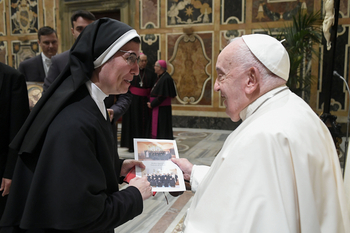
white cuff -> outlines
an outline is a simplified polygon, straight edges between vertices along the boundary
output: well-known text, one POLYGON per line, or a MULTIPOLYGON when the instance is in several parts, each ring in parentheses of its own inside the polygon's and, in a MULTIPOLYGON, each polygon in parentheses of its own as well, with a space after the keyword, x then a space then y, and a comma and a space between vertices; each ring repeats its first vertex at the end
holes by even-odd
POLYGON ((199 165, 194 165, 192 169, 191 177, 190 180, 191 188, 192 192, 196 192, 199 185, 208 172, 210 168, 209 166, 199 165))

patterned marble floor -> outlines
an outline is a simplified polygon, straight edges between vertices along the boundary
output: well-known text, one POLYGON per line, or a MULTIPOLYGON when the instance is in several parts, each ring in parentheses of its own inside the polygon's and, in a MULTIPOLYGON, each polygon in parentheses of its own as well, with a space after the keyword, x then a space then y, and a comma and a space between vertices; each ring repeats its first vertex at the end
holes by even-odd
MULTIPOLYGON (((141 215, 121 226, 115 229, 115 233, 177 233, 181 232, 181 228, 184 217, 193 197, 193 193, 191 191, 187 191, 179 197, 174 197, 167 193, 158 193, 144 202, 144 209, 141 215)), ((200 129, 174 128, 174 135, 177 145, 180 157, 187 159, 194 164, 210 165, 221 148, 225 140, 232 131, 218 130, 200 129)), ((134 157, 133 153, 128 152, 128 148, 119 148, 118 152, 121 158, 132 158, 134 157)), ((120 187, 125 188, 125 184, 120 187)))

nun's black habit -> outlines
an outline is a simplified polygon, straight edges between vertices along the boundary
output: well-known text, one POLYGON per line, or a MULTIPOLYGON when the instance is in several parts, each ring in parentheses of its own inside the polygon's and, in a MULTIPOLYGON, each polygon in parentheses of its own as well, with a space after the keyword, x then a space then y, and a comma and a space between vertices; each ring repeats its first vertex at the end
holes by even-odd
POLYGON ((14 172, 12 185, 5 212, 1 220, 2 232, 61 232, 113 232, 113 229, 140 214, 143 208, 142 196, 136 187, 129 187, 119 192, 120 171, 123 161, 117 157, 116 139, 108 119, 104 118, 88 91, 85 84, 91 77, 94 67, 94 62, 112 46, 116 46, 117 50, 133 38, 138 37, 137 32, 125 24, 115 20, 103 18, 87 26, 71 49, 69 63, 63 72, 55 81, 35 107, 21 130, 10 146, 19 151, 19 158, 14 172), (34 229, 34 231, 19 230, 18 226, 23 229, 34 229))

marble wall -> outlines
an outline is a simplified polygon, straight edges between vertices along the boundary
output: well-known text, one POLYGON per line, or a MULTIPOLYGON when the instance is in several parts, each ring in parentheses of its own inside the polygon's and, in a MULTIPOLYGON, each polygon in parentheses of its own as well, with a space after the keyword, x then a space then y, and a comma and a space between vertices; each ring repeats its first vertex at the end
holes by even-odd
MULTIPOLYGON (((219 1, 207 0, 188 1, 184 0, 169 0, 165 1, 155 0, 141 0, 135 14, 139 13, 139 20, 135 26, 143 38, 142 51, 150 57, 150 69, 156 60, 161 59, 166 60, 170 67, 168 71, 172 76, 176 85, 178 95, 172 103, 175 125, 184 126, 185 121, 191 122, 190 117, 197 119, 201 118, 208 120, 213 117, 213 113, 219 113, 213 118, 227 119, 220 95, 212 90, 216 78, 215 65, 218 54, 226 45, 230 39, 246 34, 257 33, 264 33, 277 34, 280 28, 290 24, 293 16, 300 10, 304 13, 311 13, 323 10, 324 1, 306 0, 226 0, 219 1), (186 120, 182 121, 181 117, 186 120)), ((349 0, 341 0, 340 5, 340 15, 336 53, 335 68, 344 77, 348 78, 349 52, 349 0)), ((323 80, 333 77, 323 77, 322 69, 324 65, 323 52, 325 47, 321 44, 318 49, 320 53, 307 65, 311 66, 313 79, 309 97, 304 97, 317 114, 321 114, 323 110, 324 98, 322 87, 323 80)), ((344 83, 340 80, 334 79, 331 106, 333 114, 338 116, 338 121, 342 122, 347 114, 349 102, 344 83)))
MULTIPOLYGON (((350 40, 349 35, 349 25, 343 24, 338 26, 338 32, 336 44, 336 55, 334 63, 334 70, 338 72, 342 76, 348 80, 349 74, 349 45, 350 40)), ((343 116, 348 110, 349 103, 347 90, 345 85, 343 81, 339 78, 335 77, 330 77, 334 79, 332 83, 331 106, 331 110, 335 113, 339 113, 339 116, 343 116)), ((324 103, 324 91, 322 88, 322 84, 325 77, 320 74, 318 78, 317 93, 317 105, 316 107, 318 111, 322 111, 324 103)), ((326 61, 322 62, 322 54, 326 48, 321 47, 319 52, 320 56, 319 61, 319 69, 323 68, 326 61)))
MULTIPOLYGON (((324 0, 223 0, 219 1, 209 0, 105 0, 101 1, 93 0, 89 1, 71 0, 0 0, 0 61, 17 68, 20 62, 39 53, 36 34, 39 27, 47 25, 57 29, 61 45, 58 51, 63 51, 70 47, 73 42, 69 30, 69 16, 74 10, 81 9, 105 11, 109 11, 116 8, 121 9, 121 20, 128 23, 136 29, 141 36, 141 49, 149 58, 149 68, 153 69, 154 62, 160 59, 167 60, 170 73, 174 79, 178 95, 172 102, 173 107, 174 123, 184 127, 180 116, 190 122, 190 118, 209 121, 212 117, 231 121, 225 114, 225 109, 219 93, 212 91, 216 76, 215 65, 219 53, 226 45, 230 39, 246 34, 257 33, 276 33, 278 29, 291 23, 292 17, 299 9, 306 13, 323 11, 324 0)), ((331 77, 323 77, 324 60, 323 56, 325 48, 321 45, 316 49, 319 53, 310 63, 314 80, 311 87, 310 96, 307 101, 317 114, 322 114, 324 102, 324 91, 322 85, 325 79, 333 79, 332 87, 331 106, 332 114, 338 116, 338 121, 346 123, 348 110, 349 98, 344 84, 341 80, 331 77)), ((350 37, 349 0, 341 0, 335 63, 334 69, 348 80, 349 74, 349 41, 350 37)))
POLYGON ((20 62, 36 55, 40 52, 37 40, 37 32, 40 27, 45 26, 50 26, 60 31, 57 26, 58 24, 58 0, 0 0, 0 61, 13 67, 18 68, 20 62))

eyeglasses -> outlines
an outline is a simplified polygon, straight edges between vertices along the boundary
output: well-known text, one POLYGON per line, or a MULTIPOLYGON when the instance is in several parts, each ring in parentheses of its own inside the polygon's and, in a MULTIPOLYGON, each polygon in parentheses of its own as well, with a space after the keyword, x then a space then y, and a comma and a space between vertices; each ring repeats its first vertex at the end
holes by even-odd
POLYGON ((121 50, 118 51, 125 53, 122 57, 124 58, 128 65, 132 66, 139 61, 140 58, 133 52, 121 50), (126 54, 129 54, 129 56, 126 56, 126 54))

